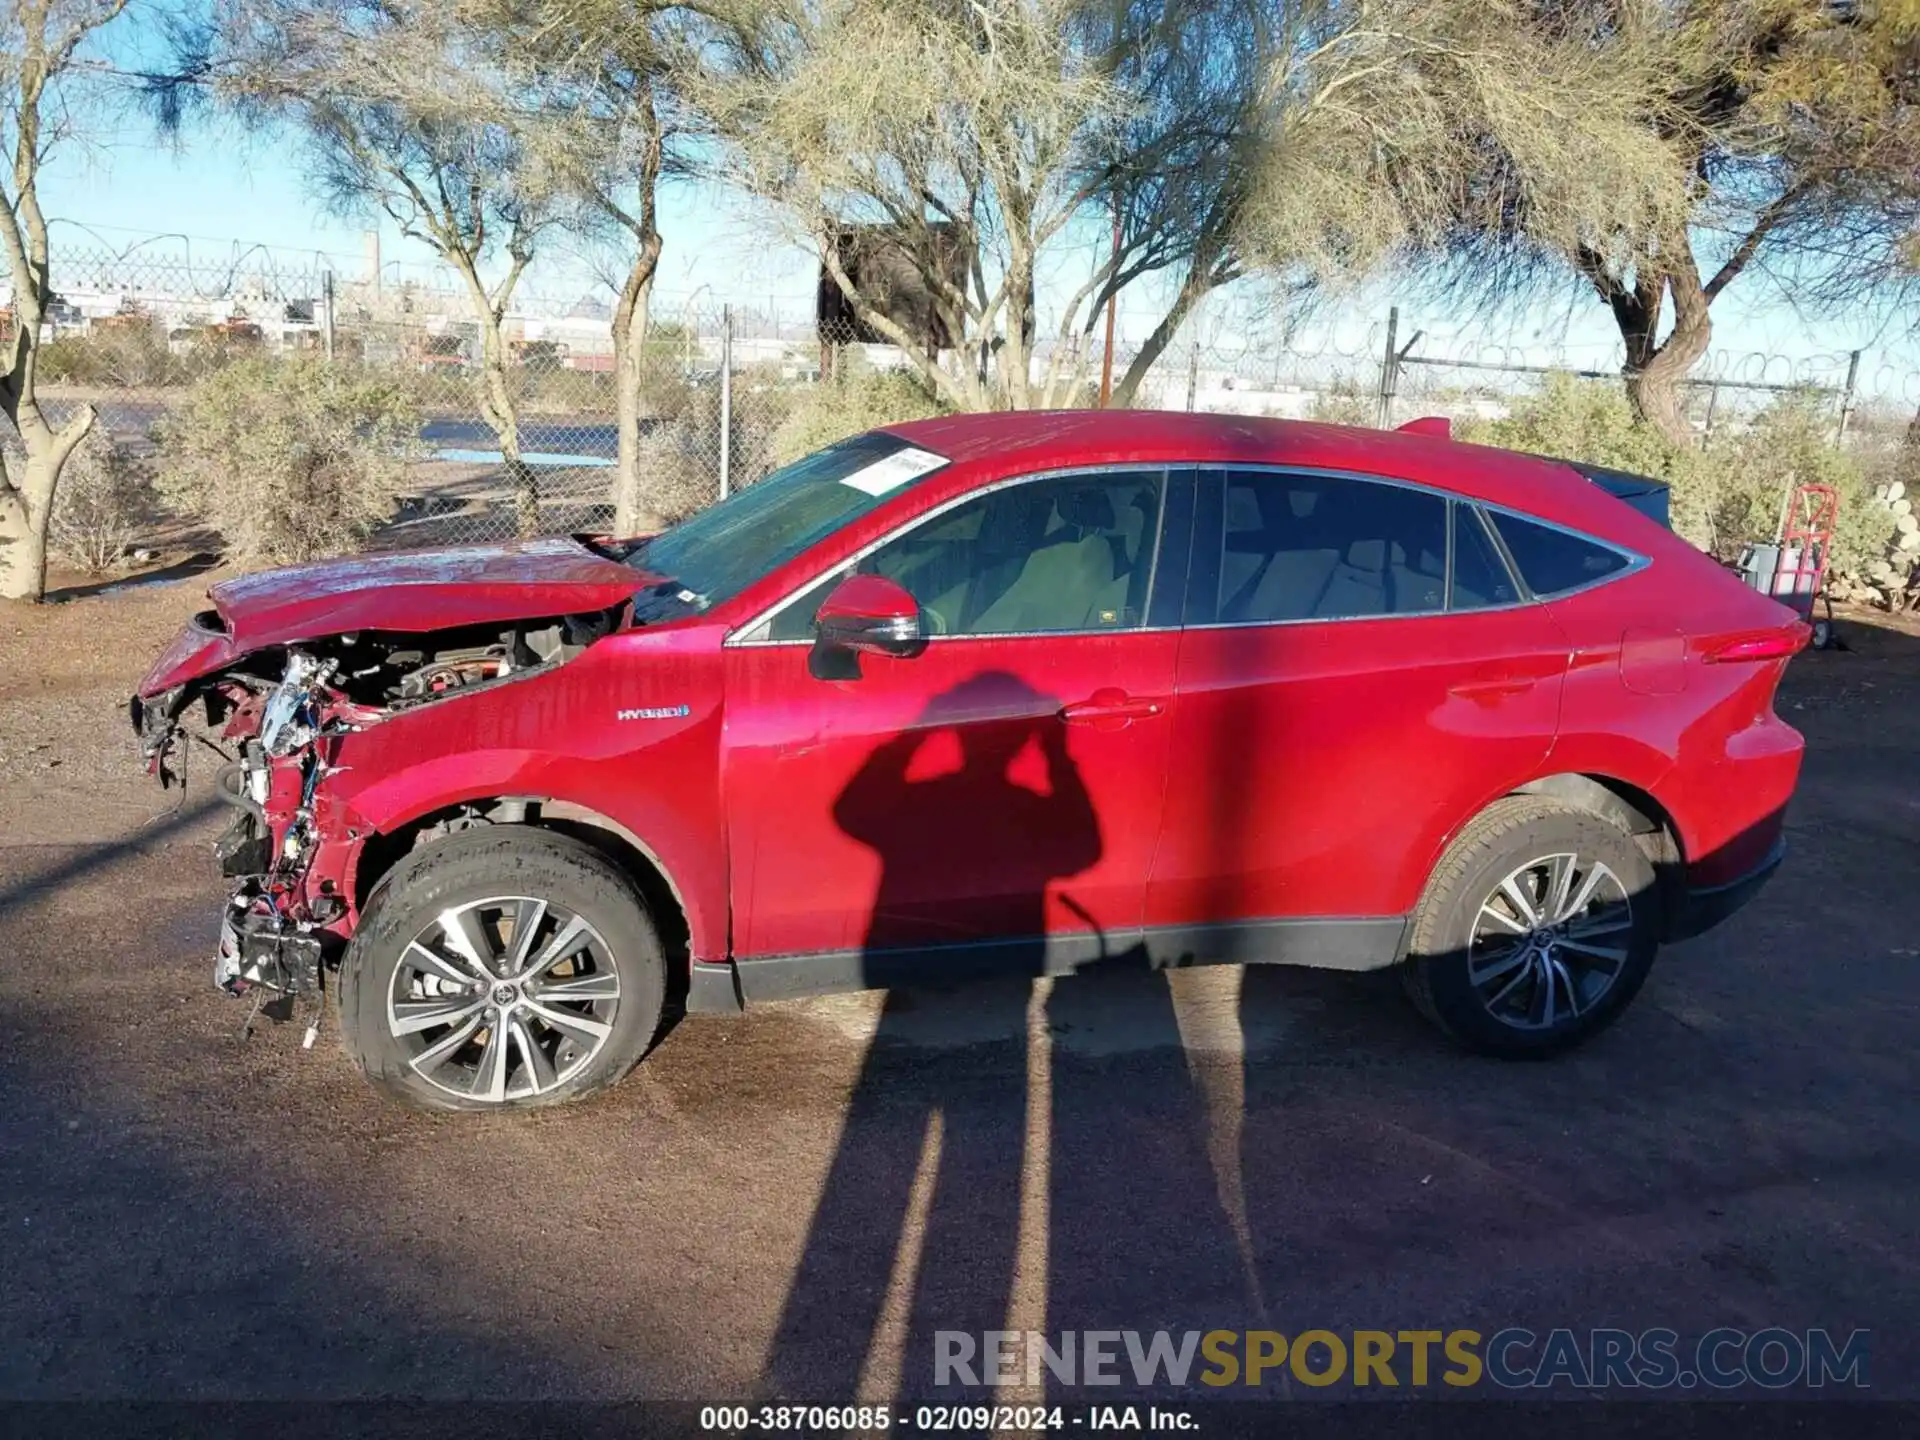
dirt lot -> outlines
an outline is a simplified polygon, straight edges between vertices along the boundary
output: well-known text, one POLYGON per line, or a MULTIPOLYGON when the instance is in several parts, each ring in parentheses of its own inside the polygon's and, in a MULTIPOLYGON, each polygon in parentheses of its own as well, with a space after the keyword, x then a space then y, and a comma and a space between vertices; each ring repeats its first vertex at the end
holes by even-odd
POLYGON ((1787 868, 1758 903, 1717 932, 1668 953, 1632 1013, 1597 1044, 1552 1065, 1508 1066, 1455 1054, 1407 1010, 1389 982, 1270 970, 1078 979, 1051 987, 811 1002, 679 1025, 635 1076, 600 1104, 523 1119, 433 1119, 390 1108, 365 1089, 329 1035, 304 1054, 292 1026, 241 1039, 242 1008, 210 989, 209 943, 218 901, 205 770, 181 807, 136 773, 122 703, 145 663, 197 601, 202 579, 0 614, 0 1276, 0 1398, 675 1397, 704 1400, 926 1391, 933 1329, 1622 1327, 1871 1329, 1873 1394, 1920 1398, 1920 1076, 1920 636, 1849 624, 1853 651, 1798 660, 1780 704, 1811 742, 1787 868))

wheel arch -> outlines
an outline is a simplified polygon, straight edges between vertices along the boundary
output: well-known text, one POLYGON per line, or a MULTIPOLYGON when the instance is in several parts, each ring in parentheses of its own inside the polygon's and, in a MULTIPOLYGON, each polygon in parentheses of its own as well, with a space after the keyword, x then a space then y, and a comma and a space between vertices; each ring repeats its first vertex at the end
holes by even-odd
POLYGON ((1562 772, 1535 778, 1507 793, 1519 795, 1534 795, 1559 801, 1592 814, 1624 829, 1642 850, 1654 871, 1664 929, 1671 925, 1684 905, 1686 857, 1681 831, 1673 815, 1650 791, 1613 775, 1588 772, 1562 772))
POLYGON ((602 853, 633 881, 656 924, 672 973, 684 977, 694 949, 693 914, 685 892, 655 848, 619 821, 580 803, 535 795, 506 795, 469 800, 427 811, 392 823, 368 836, 361 848, 351 881, 356 913, 363 913, 382 881, 409 853, 443 836, 474 827, 516 824, 575 837, 602 853))
POLYGON ((1514 788, 1509 794, 1526 794, 1558 799, 1613 821, 1632 834, 1653 834, 1663 830, 1672 836, 1676 848, 1680 844, 1677 826, 1665 807, 1649 791, 1611 775, 1579 772, 1565 772, 1538 777, 1514 788))

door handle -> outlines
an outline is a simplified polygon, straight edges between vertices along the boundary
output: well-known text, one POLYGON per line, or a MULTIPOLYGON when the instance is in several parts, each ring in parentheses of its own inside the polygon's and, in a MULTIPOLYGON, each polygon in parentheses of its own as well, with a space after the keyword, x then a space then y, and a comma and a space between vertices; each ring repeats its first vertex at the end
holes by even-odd
POLYGON ((1521 694, 1533 688, 1537 682, 1531 678, 1515 676, 1484 678, 1460 682, 1450 687, 1449 693, 1458 698, 1478 700, 1494 699, 1521 694))
POLYGON ((1158 699, 1131 696, 1123 690, 1111 687, 1104 687, 1085 700, 1064 705, 1057 714, 1068 724, 1090 724, 1157 717, 1164 709, 1164 702, 1158 699))

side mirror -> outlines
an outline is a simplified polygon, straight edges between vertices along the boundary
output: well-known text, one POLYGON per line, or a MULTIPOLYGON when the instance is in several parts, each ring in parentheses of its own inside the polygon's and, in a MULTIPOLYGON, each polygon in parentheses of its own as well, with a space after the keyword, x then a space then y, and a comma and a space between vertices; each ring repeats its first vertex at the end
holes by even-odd
POLYGON ((926 639, 918 604, 899 583, 881 576, 856 574, 846 578, 831 591, 815 615, 818 644, 845 652, 907 658, 916 655, 925 647, 926 639))

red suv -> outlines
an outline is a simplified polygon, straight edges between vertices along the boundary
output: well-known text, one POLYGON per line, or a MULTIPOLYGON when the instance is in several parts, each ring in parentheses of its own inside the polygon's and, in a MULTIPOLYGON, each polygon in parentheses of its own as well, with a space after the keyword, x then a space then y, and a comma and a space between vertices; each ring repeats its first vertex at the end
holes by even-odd
POLYGON ((145 753, 164 776, 185 760, 178 725, 194 701, 230 757, 217 783, 237 812, 217 851, 234 888, 215 967, 228 990, 336 994, 346 1046, 371 1079, 415 1104, 474 1109, 558 1102, 610 1085, 640 1059, 673 996, 691 1011, 736 1011, 747 1001, 994 973, 1061 974, 1095 963, 1280 962, 1356 970, 1399 966, 1420 1009, 1467 1045, 1511 1056, 1558 1051, 1610 1023, 1641 987, 1660 942, 1694 933, 1737 907, 1777 866, 1803 739, 1772 712, 1774 689, 1807 627, 1643 514, 1658 489, 1578 466, 1414 435, 1211 415, 1067 412, 953 417, 872 431, 805 458, 665 533, 632 543, 561 539, 314 564, 227 581, 148 675, 133 706, 145 753))

